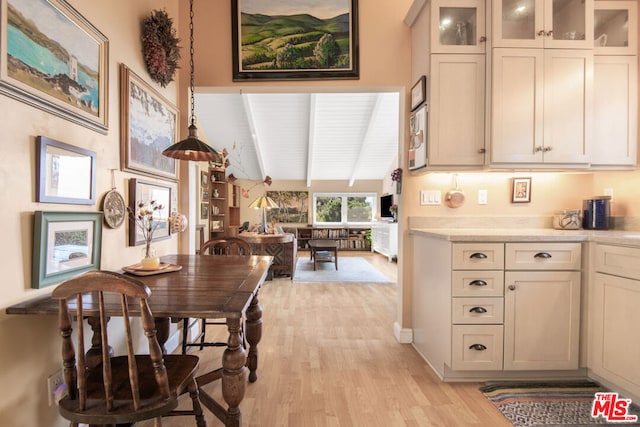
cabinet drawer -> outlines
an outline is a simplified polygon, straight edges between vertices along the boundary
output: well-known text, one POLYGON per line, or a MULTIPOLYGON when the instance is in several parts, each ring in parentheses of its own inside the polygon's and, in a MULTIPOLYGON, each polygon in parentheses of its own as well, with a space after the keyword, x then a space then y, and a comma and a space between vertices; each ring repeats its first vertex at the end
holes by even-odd
POLYGON ((510 270, 579 270, 581 266, 581 243, 507 243, 505 250, 505 269, 510 270))
POLYGON ((501 243, 457 243, 453 245, 453 269, 460 270, 496 270, 504 268, 504 245, 501 243))
POLYGON ((453 325, 452 348, 452 359, 451 367, 455 370, 502 370, 503 358, 503 325, 453 325))
POLYGON ((502 324, 504 316, 504 302, 503 298, 452 298, 452 320, 454 324, 502 324))
POLYGON ((504 275, 503 271, 452 271, 452 296, 457 297, 463 296, 470 297, 502 296, 504 293, 504 275))
POLYGON ((601 245, 597 245, 595 257, 595 267, 596 271, 633 279, 640 279, 640 248, 635 248, 601 245))

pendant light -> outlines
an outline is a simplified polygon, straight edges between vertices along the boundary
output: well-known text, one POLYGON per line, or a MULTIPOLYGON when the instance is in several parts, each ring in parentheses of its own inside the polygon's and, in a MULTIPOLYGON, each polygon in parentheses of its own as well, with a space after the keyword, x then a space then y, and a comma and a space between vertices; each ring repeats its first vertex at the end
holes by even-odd
POLYGON ((223 160, 221 154, 204 142, 198 139, 197 134, 197 128, 195 125, 195 115, 194 110, 195 108, 194 95, 195 86, 194 81, 194 25, 193 0, 190 0, 190 97, 190 125, 188 129, 189 134, 187 138, 174 144, 163 151, 163 155, 169 157, 182 160, 199 161, 207 161, 219 163, 223 160))

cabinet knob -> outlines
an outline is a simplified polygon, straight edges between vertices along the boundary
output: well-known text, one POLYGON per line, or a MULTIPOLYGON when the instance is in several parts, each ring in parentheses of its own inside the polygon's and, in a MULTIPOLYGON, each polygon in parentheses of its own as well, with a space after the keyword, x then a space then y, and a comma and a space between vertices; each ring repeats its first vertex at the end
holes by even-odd
POLYGON ((487 313, 487 309, 486 309, 483 307, 477 306, 470 309, 469 312, 473 313, 484 314, 482 313, 487 313))
POLYGON ((487 37, 486 36, 482 36, 479 38, 479 42, 485 42, 487 41, 487 37))
POLYGON ((487 347, 481 344, 474 344, 469 347, 470 350, 483 351, 487 349, 487 347))
POLYGON ((539 152, 543 151, 543 147, 541 146, 536 146, 534 150, 534 152, 539 152))
POLYGON ((484 148, 482 148, 478 150, 478 153, 482 154, 486 153, 486 149, 484 148))
POLYGON ((483 253, 479 253, 477 252, 470 255, 471 260, 472 259, 486 259, 487 257, 487 255, 483 253))
POLYGON ((550 37, 553 36, 553 30, 551 30, 547 32, 546 35, 550 37))
POLYGON ((487 282, 482 280, 474 280, 469 283, 470 286, 487 286, 487 282))
POLYGON ((508 289, 512 291, 514 291, 516 288, 516 286, 512 284, 508 286, 508 289))
POLYGON ((538 36, 543 36, 545 35, 545 31, 543 30, 539 30, 537 33, 538 36))
POLYGON ((552 258, 552 255, 548 253, 544 252, 539 252, 534 255, 534 258, 544 259, 548 259, 552 258))
POLYGON ((552 151, 552 147, 544 147, 543 151, 546 152, 552 151))

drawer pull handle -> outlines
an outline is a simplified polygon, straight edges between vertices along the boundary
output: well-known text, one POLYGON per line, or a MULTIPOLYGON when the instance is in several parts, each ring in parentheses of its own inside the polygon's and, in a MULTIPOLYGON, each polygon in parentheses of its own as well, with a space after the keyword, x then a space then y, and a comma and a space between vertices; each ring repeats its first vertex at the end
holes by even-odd
POLYGON ((487 310, 483 307, 477 306, 470 309, 469 312, 474 313, 478 313, 480 314, 487 313, 487 310))
POLYGON ((481 344, 474 344, 469 347, 470 350, 483 351, 487 349, 487 347, 481 344))
POLYGON ((470 255, 470 258, 475 259, 485 259, 487 258, 487 254, 477 252, 470 255))
POLYGON ((474 280, 469 283, 470 286, 487 286, 487 282, 482 280, 474 280))
POLYGON ((552 258, 552 255, 546 252, 540 252, 536 254, 535 253, 534 258, 536 258, 548 259, 552 258))

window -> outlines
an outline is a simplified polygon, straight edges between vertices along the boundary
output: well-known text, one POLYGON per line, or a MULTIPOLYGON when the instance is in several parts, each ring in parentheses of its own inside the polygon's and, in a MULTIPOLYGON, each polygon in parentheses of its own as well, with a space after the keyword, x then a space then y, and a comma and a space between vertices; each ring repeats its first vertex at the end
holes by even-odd
POLYGON ((317 225, 348 224, 367 224, 372 221, 374 212, 376 211, 376 203, 377 197, 376 193, 316 193, 313 197, 313 222, 317 225))

